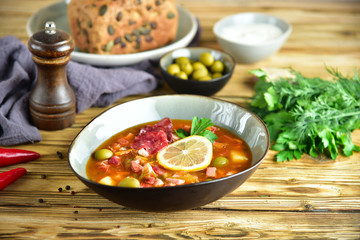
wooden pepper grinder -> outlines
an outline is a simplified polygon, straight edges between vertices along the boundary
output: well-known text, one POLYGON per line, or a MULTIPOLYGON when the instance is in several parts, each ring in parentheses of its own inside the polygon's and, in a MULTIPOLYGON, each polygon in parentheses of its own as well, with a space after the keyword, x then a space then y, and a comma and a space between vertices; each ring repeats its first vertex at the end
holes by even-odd
POLYGON ((70 55, 74 48, 74 43, 71 36, 64 31, 57 29, 54 22, 46 22, 45 29, 35 33, 28 41, 28 45, 29 49, 33 55, 32 58, 37 66, 38 74, 36 85, 30 96, 30 113, 33 124, 40 129, 47 130, 59 130, 71 126, 75 120, 76 110, 76 100, 75 95, 68 82, 66 72, 66 66, 70 59, 70 55))

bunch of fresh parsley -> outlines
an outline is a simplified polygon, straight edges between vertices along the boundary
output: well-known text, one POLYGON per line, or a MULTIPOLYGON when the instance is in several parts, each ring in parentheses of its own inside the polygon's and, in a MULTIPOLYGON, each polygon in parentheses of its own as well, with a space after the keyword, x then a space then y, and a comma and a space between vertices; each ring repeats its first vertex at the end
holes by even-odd
POLYGON ((301 158, 302 154, 306 153, 316 158, 320 154, 324 154, 334 159, 341 153, 346 156, 352 155, 354 151, 360 151, 360 147, 355 145, 351 139, 351 132, 360 127, 360 81, 357 69, 353 77, 346 77, 334 69, 326 69, 334 77, 333 81, 329 81, 318 78, 307 78, 295 70, 291 70, 295 77, 291 79, 280 78, 275 81, 267 81, 267 75, 265 71, 258 69, 249 72, 260 79, 255 86, 256 93, 251 103, 250 109, 259 115, 264 121, 269 129, 273 150, 279 151, 276 156, 276 161, 281 162, 301 158))
MULTIPOLYGON (((192 120, 191 130, 190 131, 190 135, 198 135, 205 137, 206 137, 212 144, 217 138, 216 134, 215 134, 206 128, 213 126, 214 124, 211 119, 204 118, 200 118, 200 121, 197 116, 194 116, 192 120)), ((188 136, 189 136, 189 133, 182 129, 178 129, 174 131, 176 132, 176 133, 180 138, 184 138, 188 136)))

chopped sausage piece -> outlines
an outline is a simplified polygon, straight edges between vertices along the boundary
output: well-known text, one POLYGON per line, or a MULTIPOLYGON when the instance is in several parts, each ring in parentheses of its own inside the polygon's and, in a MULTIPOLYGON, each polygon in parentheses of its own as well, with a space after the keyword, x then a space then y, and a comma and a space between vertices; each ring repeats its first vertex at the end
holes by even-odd
POLYGON ((157 178, 153 177, 145 177, 142 179, 144 183, 152 185, 154 184, 157 178))
POLYGON ((133 148, 138 150, 143 148, 150 154, 154 154, 166 147, 173 141, 172 134, 173 130, 173 126, 171 121, 169 118, 165 118, 157 123, 151 126, 146 126, 141 129, 139 135, 136 136, 132 145, 133 148))
POLYGON ((154 164, 153 169, 156 174, 161 176, 164 175, 165 171, 163 169, 156 165, 155 166, 154 164))
POLYGON ((154 154, 166 147, 168 146, 167 136, 165 132, 162 130, 159 131, 147 132, 139 135, 135 137, 135 139, 132 145, 133 148, 138 150, 139 149, 143 148, 150 154, 154 154))
POLYGON ((109 165, 107 162, 108 161, 101 161, 103 162, 99 162, 96 164, 98 169, 104 172, 105 173, 108 171, 110 166, 109 165))
POLYGON ((216 175, 216 167, 208 167, 206 170, 206 176, 209 177, 215 177, 216 175))
POLYGON ((131 164, 130 166, 132 171, 136 173, 141 172, 143 170, 143 166, 140 165, 140 160, 133 160, 132 162, 131 160, 131 164))
POLYGON ((166 181, 171 184, 171 183, 177 185, 181 185, 185 183, 185 180, 181 179, 171 178, 166 178, 166 181))
POLYGON ((142 148, 138 150, 138 153, 143 156, 145 157, 149 157, 150 154, 144 149, 146 148, 142 148))
POLYGON ((160 187, 164 186, 164 183, 161 179, 157 178, 156 179, 156 180, 154 184, 154 187, 160 187))
POLYGON ((149 163, 147 163, 143 168, 141 176, 139 178, 140 180, 149 178, 150 177, 154 177, 158 176, 156 174, 149 163))
POLYGON ((152 126, 147 126, 143 128, 140 130, 140 134, 147 132, 160 131, 162 131, 161 130, 165 132, 167 136, 167 139, 170 143, 172 140, 172 134, 174 130, 173 129, 173 125, 170 119, 168 118, 164 118, 152 126))
POLYGON ((108 161, 109 164, 111 165, 115 165, 115 166, 120 164, 120 160, 119 157, 115 156, 112 156, 108 161))

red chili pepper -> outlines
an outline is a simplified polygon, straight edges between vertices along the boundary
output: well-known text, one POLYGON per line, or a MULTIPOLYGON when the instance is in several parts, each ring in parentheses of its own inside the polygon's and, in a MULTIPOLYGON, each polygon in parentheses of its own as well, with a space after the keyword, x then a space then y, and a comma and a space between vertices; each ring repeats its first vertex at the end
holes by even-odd
POLYGON ((0 167, 5 166, 11 165, 23 162, 28 162, 26 161, 34 160, 40 157, 40 154, 36 152, 27 150, 17 149, 8 149, 0 148, 0 167))
POLYGON ((25 174, 26 174, 27 170, 24 168, 20 168, 22 167, 14 169, 1 173, 0 174, 0 191, 7 187, 7 186, 21 177, 25 174))

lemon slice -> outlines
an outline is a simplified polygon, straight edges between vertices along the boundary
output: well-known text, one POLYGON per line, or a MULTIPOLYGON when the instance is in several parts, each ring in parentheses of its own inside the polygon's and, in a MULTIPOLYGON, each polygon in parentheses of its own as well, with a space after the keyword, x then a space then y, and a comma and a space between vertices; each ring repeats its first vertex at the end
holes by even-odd
POLYGON ((190 136, 177 141, 169 145, 164 149, 158 152, 157 157, 158 163, 165 168, 172 170, 195 171, 201 170, 207 167, 211 163, 213 152, 213 147, 211 142, 206 138, 202 136, 194 135, 195 136, 190 136))

